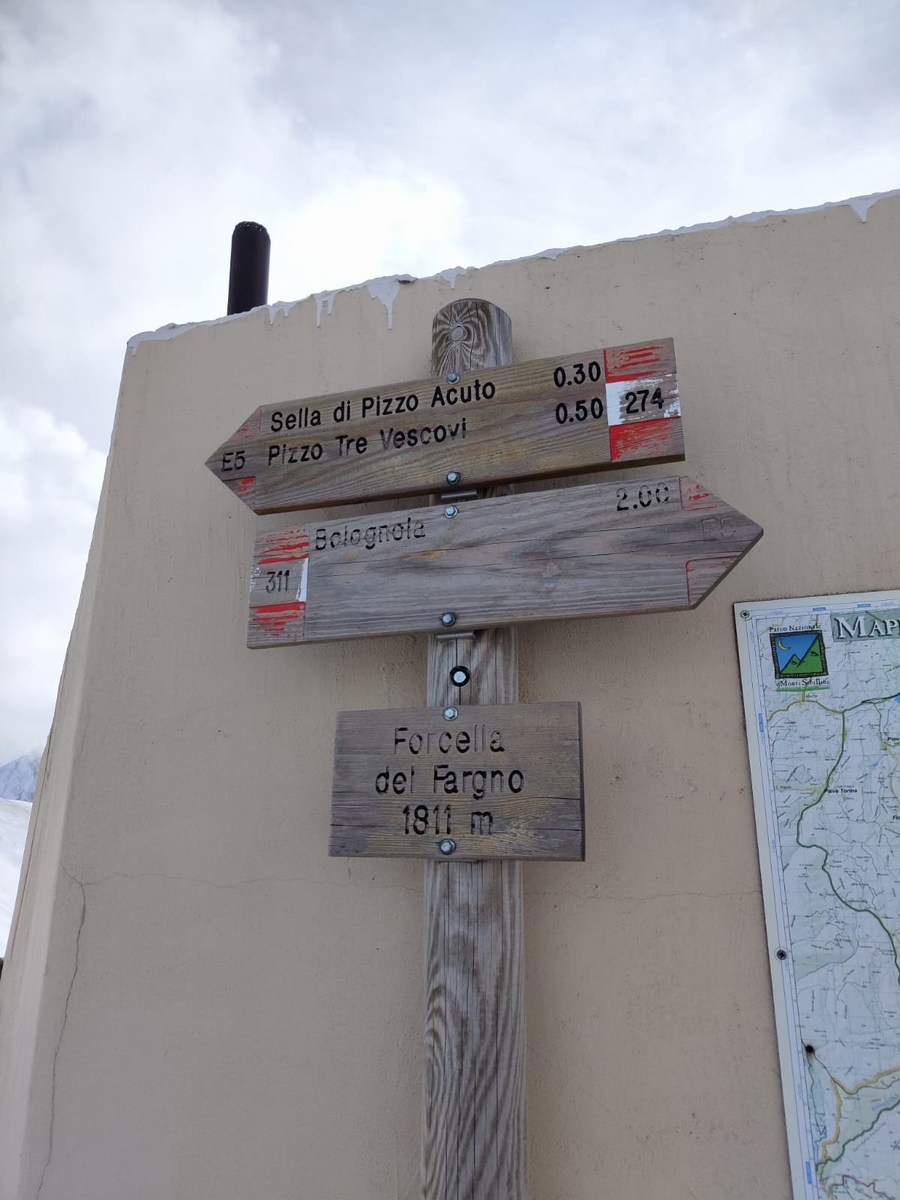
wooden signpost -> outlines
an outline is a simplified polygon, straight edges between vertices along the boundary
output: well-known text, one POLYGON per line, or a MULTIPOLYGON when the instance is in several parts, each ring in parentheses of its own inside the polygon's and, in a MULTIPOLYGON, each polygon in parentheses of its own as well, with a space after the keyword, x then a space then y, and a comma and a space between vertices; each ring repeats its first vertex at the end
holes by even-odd
POLYGON ((584 850, 580 705, 574 702, 519 705, 475 706, 339 713, 335 740, 330 854, 337 856, 424 857, 475 860, 501 858, 583 860, 584 850))
POLYGON ((248 645, 258 647, 413 631, 429 631, 426 709, 338 714, 329 853, 336 855, 409 856, 425 858, 426 1003, 423 1193, 427 1200, 525 1200, 525 1054, 522 953, 522 859, 581 859, 584 854, 580 705, 572 703, 518 705, 515 622, 694 608, 760 538, 761 528, 689 477, 675 475, 473 500, 476 485, 684 458, 672 339, 558 356, 512 366, 510 317, 486 301, 461 299, 434 317, 431 379, 260 407, 206 464, 257 513, 438 491, 431 507, 311 523, 260 535, 253 556, 248 645))
MULTIPOLYGON (((471 346, 465 346, 460 370, 435 378, 259 407, 207 461, 207 467, 256 512, 267 513, 436 491, 453 472, 466 487, 588 470, 683 460, 684 450, 673 341, 663 339, 629 346, 591 350, 502 367, 480 364, 465 372, 471 346)), ((495 318, 499 328, 510 319, 503 314, 495 318)))
POLYGON ((259 535, 256 544, 250 594, 248 645, 252 648, 324 640, 448 628, 474 629, 515 622, 694 608, 762 536, 760 527, 690 478, 673 476, 650 481, 636 480, 501 497, 308 525, 259 535))
MULTIPOLYGON (((472 862, 424 862, 425 951, 424 1078, 422 1169, 423 1196, 431 1200, 527 1200, 524 971, 523 958, 524 916, 523 862, 513 857, 472 862)), ((510 705, 518 701, 517 626, 507 625, 467 634, 431 634, 427 644, 426 702, 429 706, 510 705), (461 668, 469 673, 469 682, 459 687, 456 674, 461 668)), ((437 377, 460 372, 464 363, 496 367, 511 361, 511 328, 494 305, 481 301, 456 301, 439 311, 433 321, 432 370, 437 377)))

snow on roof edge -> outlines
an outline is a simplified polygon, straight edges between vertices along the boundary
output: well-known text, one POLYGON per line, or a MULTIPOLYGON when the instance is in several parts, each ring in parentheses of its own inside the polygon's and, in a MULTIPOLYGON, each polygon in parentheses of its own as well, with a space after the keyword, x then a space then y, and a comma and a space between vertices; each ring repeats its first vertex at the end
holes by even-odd
MULTIPOLYGON (((606 245, 716 230, 735 224, 753 224, 771 217, 802 215, 837 207, 849 206, 862 222, 866 221, 870 208, 883 199, 900 195, 900 188, 888 191, 824 203, 814 206, 783 210, 764 210, 714 221, 614 239, 606 245)), ((380 300, 385 306, 389 329, 392 328, 393 304, 401 285, 416 282, 417 278, 405 273, 373 279, 335 289, 312 294, 294 301, 279 301, 250 310, 257 313, 261 307, 267 309, 271 325, 279 314, 287 316, 294 306, 310 298, 315 299, 317 328, 321 323, 323 312, 331 316, 336 296, 341 293, 366 288, 373 299, 380 300)), ((128 339, 127 347, 133 355, 141 342, 167 340, 195 328, 218 325, 245 317, 247 313, 238 313, 202 321, 179 324, 171 323, 154 330, 137 333, 128 339)), ((480 267, 457 267, 445 269, 423 279, 444 279, 453 289, 459 275, 493 266, 542 258, 554 259, 579 247, 547 249, 518 259, 498 260, 480 267)))
POLYGON ((866 221, 869 209, 881 199, 900 195, 900 188, 889 191, 861 196, 794 209, 780 210, 764 210, 734 217, 730 216, 722 220, 671 229, 662 230, 655 233, 618 239, 615 241, 633 241, 651 237, 670 236, 712 230, 740 223, 753 223, 775 216, 788 216, 812 213, 835 207, 849 206, 863 223, 866 221))

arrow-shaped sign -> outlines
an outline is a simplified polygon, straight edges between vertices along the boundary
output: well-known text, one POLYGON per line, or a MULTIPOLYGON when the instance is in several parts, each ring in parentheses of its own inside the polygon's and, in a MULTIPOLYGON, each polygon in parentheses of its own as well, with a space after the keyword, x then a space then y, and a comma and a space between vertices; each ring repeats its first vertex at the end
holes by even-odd
POLYGON ((685 458, 672 338, 626 346, 592 350, 507 366, 259 407, 206 462, 211 471, 259 514, 385 497, 440 492, 450 483, 468 488, 508 480, 564 474, 604 467, 678 461, 685 458))
POLYGON ((600 484, 323 522, 261 534, 256 543, 251 586, 248 646, 257 647, 405 632, 472 629, 526 621, 694 608, 761 537, 763 529, 688 477, 600 484))

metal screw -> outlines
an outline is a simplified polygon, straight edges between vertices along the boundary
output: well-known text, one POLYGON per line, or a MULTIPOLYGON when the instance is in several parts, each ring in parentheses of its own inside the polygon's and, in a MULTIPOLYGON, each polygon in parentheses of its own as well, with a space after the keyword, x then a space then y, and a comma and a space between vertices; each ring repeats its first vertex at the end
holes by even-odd
POLYGON ((447 473, 446 478, 447 483, 451 485, 456 485, 461 482, 462 476, 460 472, 455 470, 453 470, 447 473))
POLYGON ((439 844, 440 853, 444 855, 449 855, 453 853, 457 847, 456 842, 450 838, 444 838, 439 844))
POLYGON ((457 665, 450 671, 450 680, 453 685, 459 687, 465 686, 469 681, 471 676, 469 671, 466 667, 457 665))
POLYGON ((447 379, 450 384, 458 382, 461 376, 455 371, 448 372, 447 379))
POLYGON ((442 624, 446 627, 451 627, 456 623, 457 617, 455 613, 451 612, 444 612, 440 619, 442 624))
POLYGON ((750 618, 751 614, 749 610, 741 610, 740 615, 743 619, 747 620, 750 618))
POLYGON ((779 948, 776 952, 776 956, 779 960, 783 961, 788 958, 788 953, 784 948, 779 948))
POLYGON ((448 706, 443 709, 443 716, 447 721, 455 720, 459 714, 459 709, 453 706, 448 706))
POLYGON ((445 508, 444 515, 448 518, 452 518, 459 514, 459 508, 455 505, 449 505, 445 508))

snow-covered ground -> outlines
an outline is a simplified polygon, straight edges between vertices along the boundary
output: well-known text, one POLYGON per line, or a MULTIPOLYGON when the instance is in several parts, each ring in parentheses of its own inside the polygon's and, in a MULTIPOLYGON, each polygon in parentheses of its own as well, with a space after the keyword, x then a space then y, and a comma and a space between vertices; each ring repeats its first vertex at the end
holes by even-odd
POLYGON ((32 809, 31 801, 33 796, 41 751, 36 750, 0 766, 0 957, 4 956, 15 902, 28 825, 32 809))
POLYGON ((0 799, 0 957, 4 956, 14 907, 27 831, 32 809, 31 802, 14 799, 0 799))

